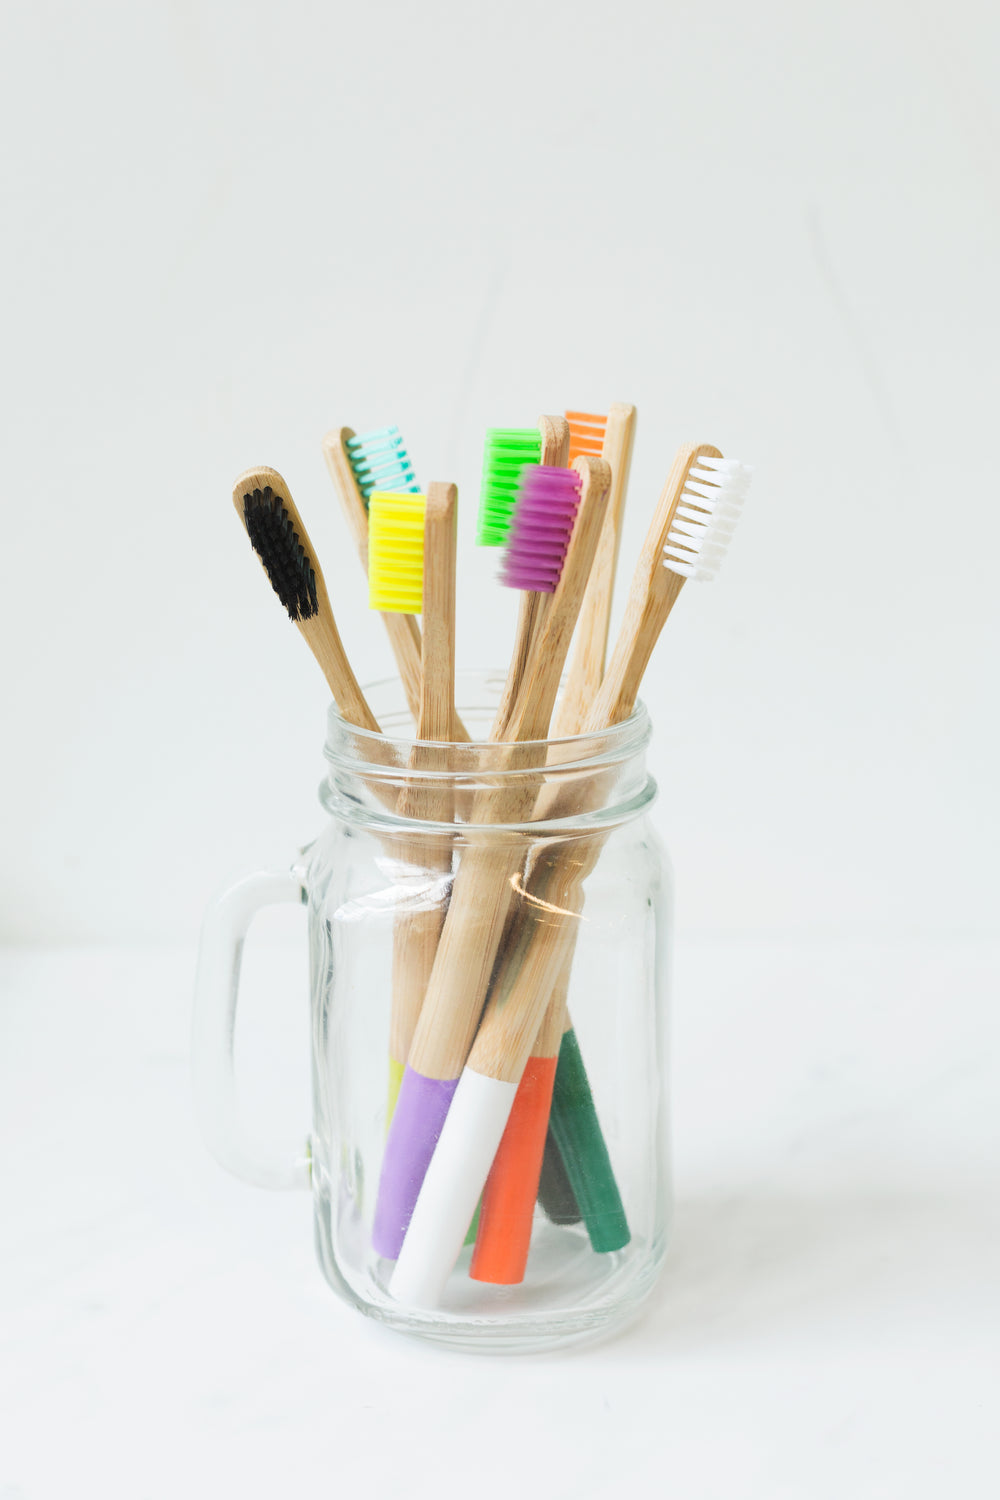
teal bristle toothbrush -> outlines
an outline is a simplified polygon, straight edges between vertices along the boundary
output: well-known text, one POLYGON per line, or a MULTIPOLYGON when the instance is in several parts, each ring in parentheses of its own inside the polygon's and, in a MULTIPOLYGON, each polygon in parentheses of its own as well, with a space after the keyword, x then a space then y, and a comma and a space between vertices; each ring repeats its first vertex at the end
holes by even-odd
POLYGON ((385 493, 420 493, 412 464, 398 428, 390 426, 359 435, 352 434, 345 439, 345 449, 359 489, 367 507, 375 490, 385 493))

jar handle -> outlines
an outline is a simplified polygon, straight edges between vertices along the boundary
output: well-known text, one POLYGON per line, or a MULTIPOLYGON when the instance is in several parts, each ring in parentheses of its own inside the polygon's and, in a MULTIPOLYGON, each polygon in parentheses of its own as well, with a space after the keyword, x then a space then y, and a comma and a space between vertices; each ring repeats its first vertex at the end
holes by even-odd
POLYGON ((240 1117, 234 1063, 235 1028, 244 937, 253 917, 261 908, 281 903, 303 903, 308 899, 301 868, 282 873, 262 871, 246 876, 215 899, 205 912, 200 938, 196 976, 192 1039, 193 1086, 196 1115, 206 1144, 223 1167, 253 1185, 276 1189, 308 1187, 310 1180, 309 1142, 301 1156, 269 1156, 266 1149, 249 1133, 240 1117))

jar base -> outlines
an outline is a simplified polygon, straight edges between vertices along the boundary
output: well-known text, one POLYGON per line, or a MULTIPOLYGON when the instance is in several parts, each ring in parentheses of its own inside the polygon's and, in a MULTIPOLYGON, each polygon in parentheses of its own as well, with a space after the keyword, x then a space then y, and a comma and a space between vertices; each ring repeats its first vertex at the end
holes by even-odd
POLYGON ((534 1268, 521 1286, 488 1286, 464 1277, 471 1249, 465 1248, 440 1309, 426 1310, 402 1307, 390 1298, 386 1286, 393 1263, 374 1260, 362 1286, 355 1285, 342 1274, 333 1253, 320 1202, 316 1207, 316 1252, 324 1277, 336 1294, 364 1315, 396 1332, 466 1352, 525 1354, 596 1343, 633 1323, 657 1284, 666 1258, 668 1245, 666 1232, 654 1245, 634 1241, 624 1250, 600 1256, 601 1275, 595 1280, 592 1272, 566 1278, 565 1240, 580 1239, 578 1266, 598 1259, 586 1244, 581 1230, 560 1230, 550 1225, 534 1268), (551 1281, 545 1261, 560 1268, 565 1304, 551 1306, 551 1281))

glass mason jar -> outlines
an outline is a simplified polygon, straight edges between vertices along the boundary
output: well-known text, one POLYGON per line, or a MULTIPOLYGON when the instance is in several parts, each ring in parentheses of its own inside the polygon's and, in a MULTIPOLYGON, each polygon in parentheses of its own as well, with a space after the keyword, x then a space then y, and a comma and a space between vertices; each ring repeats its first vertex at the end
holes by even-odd
POLYGON ((459 674, 459 713, 472 742, 443 746, 416 743, 399 681, 377 684, 367 695, 384 735, 358 730, 330 709, 320 798, 329 821, 289 873, 251 875, 220 897, 206 912, 199 955, 194 1032, 195 1095, 203 1133, 221 1164, 253 1183, 273 1187, 312 1186, 319 1261, 332 1289, 359 1310, 397 1329, 473 1349, 525 1351, 591 1338, 629 1320, 652 1289, 666 1253, 669 1212, 667 1001, 671 895, 670 865, 647 817, 657 789, 644 764, 651 723, 641 703, 627 721, 605 732, 511 747, 486 741, 504 682, 497 673, 459 674), (256 909, 284 899, 308 904, 313 1092, 312 1131, 298 1161, 273 1160, 247 1134, 237 1108, 233 1050, 243 936, 256 909))

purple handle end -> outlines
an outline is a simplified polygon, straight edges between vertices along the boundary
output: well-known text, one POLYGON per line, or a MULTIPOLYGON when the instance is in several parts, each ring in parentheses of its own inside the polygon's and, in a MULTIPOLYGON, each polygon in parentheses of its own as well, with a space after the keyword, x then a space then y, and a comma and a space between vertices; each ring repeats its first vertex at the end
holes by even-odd
POLYGON ((386 1143, 376 1205, 372 1235, 373 1247, 379 1256, 394 1259, 398 1257, 426 1171, 440 1135, 458 1083, 458 1079, 442 1080, 426 1077, 406 1066, 386 1143))

